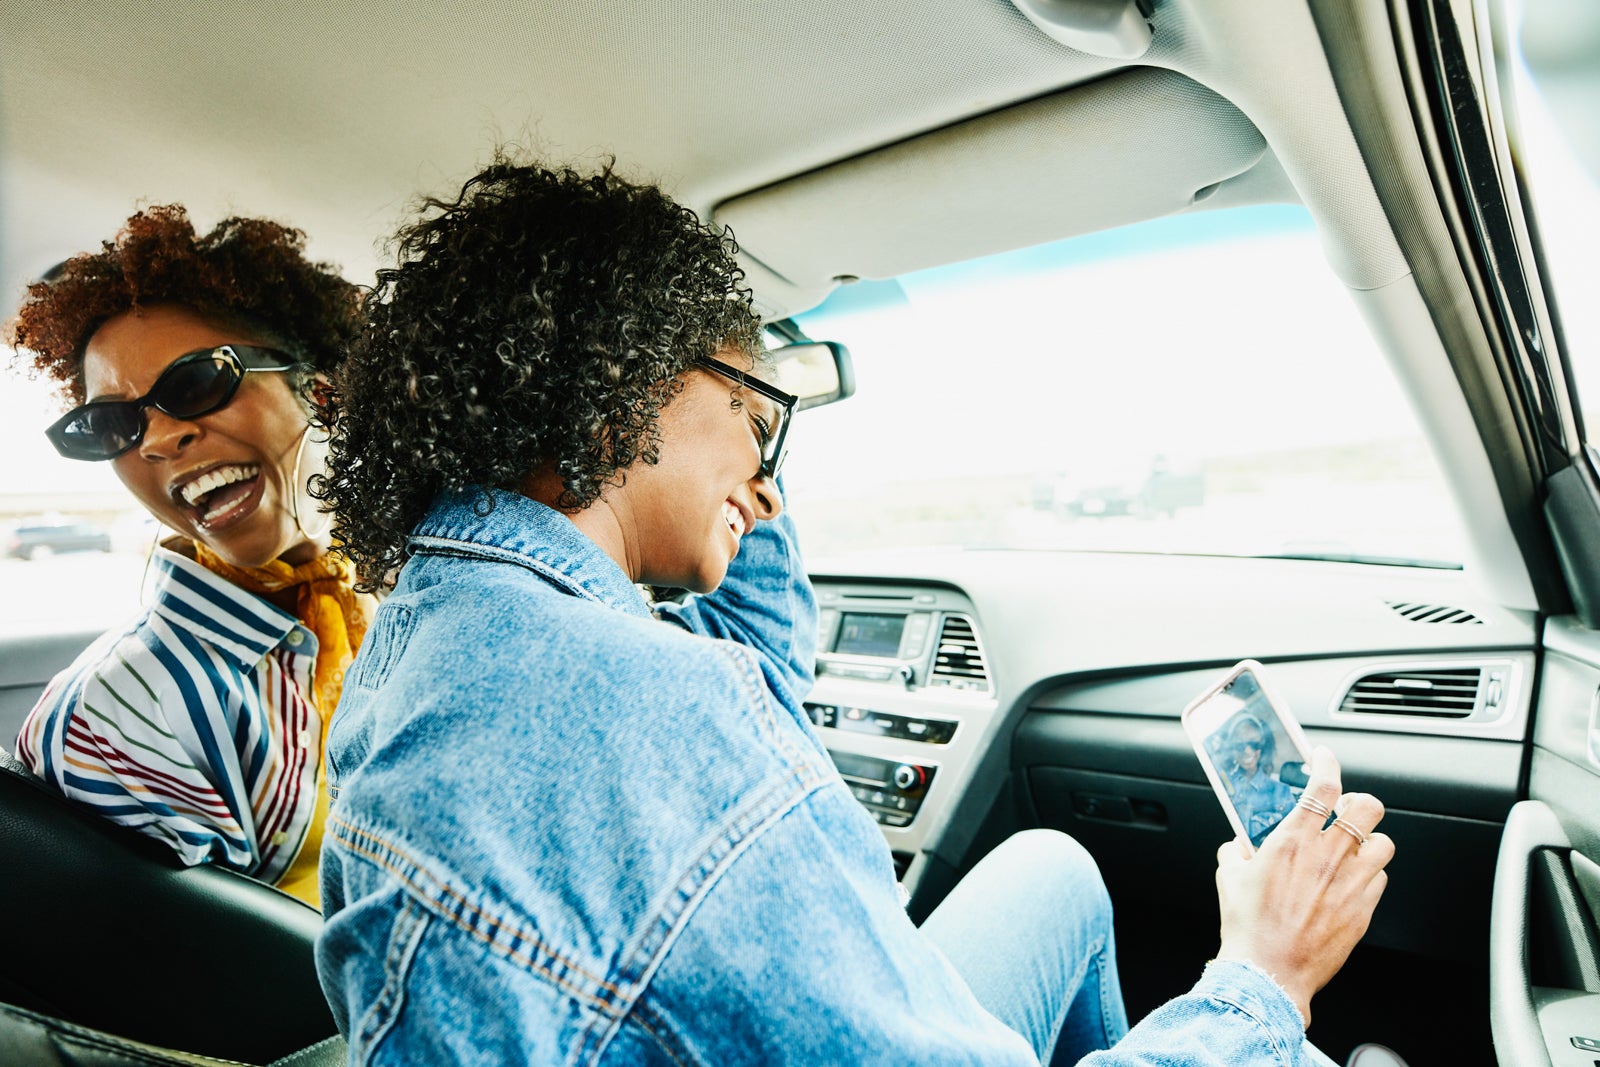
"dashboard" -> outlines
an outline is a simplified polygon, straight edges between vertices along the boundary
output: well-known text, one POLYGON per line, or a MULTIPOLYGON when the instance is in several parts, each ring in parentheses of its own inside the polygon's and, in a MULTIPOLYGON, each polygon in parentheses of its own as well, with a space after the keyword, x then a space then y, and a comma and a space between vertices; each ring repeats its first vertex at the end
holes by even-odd
MULTIPOLYGON (((1346 786, 1378 794, 1390 810, 1384 825, 1400 846, 1370 938, 1380 944, 1443 958, 1469 958, 1481 941, 1499 838, 1510 806, 1526 791, 1526 751, 1540 634, 1533 614, 1502 608, 1461 572, 1309 561, 1113 553, 928 550, 813 561, 811 572, 820 607, 817 673, 805 709, 848 787, 880 826, 913 907, 936 900, 977 856, 1013 830, 1042 825, 1068 832, 1093 853, 1119 907, 1148 905, 1141 915, 1216 906, 1211 881, 1217 846, 1230 832, 1177 719, 1187 702, 1239 659, 1259 660, 1313 741, 1331 746, 1344 765, 1346 786)), ((10 737, 48 677, 95 635, 67 634, 12 643, 0 663, 0 725, 10 737)), ((1213 913, 1189 916, 1188 928, 1215 929, 1213 913)))
POLYGON ((805 706, 848 786, 883 828, 903 880, 914 885, 923 850, 948 820, 952 804, 968 787, 975 758, 991 743, 999 707, 971 600, 957 589, 934 583, 891 585, 830 579, 818 581, 819 631, 816 685, 805 706))
POLYGON ((1518 793, 1536 663, 1537 628, 1533 615, 1499 607, 1461 572, 1312 561, 1107 553, 949 551, 821 562, 812 567, 820 607, 817 679, 806 709, 846 783, 881 826, 908 892, 932 879, 934 892, 960 868, 987 824, 1048 825, 1070 832, 1094 852, 1113 890, 1151 893, 1151 882, 1208 881, 1216 847, 1229 833, 1177 718, 1190 699, 1238 659, 1259 659, 1313 741, 1333 747, 1345 767, 1346 786, 1376 792, 1390 809, 1389 826, 1413 840, 1398 863, 1397 884, 1409 866, 1455 865, 1459 906, 1428 907, 1437 879, 1421 877, 1390 892, 1397 902, 1373 933, 1401 947, 1433 950, 1485 914, 1498 828, 1518 793), (1433 926, 1403 916, 1415 908, 1429 912, 1433 926))

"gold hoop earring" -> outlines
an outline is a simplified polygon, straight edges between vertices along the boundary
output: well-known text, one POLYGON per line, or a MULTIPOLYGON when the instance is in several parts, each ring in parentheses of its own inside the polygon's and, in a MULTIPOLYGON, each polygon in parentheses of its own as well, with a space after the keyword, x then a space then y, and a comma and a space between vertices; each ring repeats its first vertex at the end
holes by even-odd
POLYGON ((148 597, 150 586, 150 571, 155 552, 161 544, 163 528, 160 522, 155 521, 155 532, 148 548, 139 586, 139 599, 141 606, 150 606, 151 602, 148 597))
POLYGON ((315 533, 306 530, 301 519, 299 504, 301 493, 309 488, 300 478, 305 446, 313 426, 308 423, 300 438, 293 467, 290 506, 291 516, 299 533, 309 541, 315 541, 324 536, 331 530, 333 523, 331 515, 323 513, 328 518, 322 530, 315 533))

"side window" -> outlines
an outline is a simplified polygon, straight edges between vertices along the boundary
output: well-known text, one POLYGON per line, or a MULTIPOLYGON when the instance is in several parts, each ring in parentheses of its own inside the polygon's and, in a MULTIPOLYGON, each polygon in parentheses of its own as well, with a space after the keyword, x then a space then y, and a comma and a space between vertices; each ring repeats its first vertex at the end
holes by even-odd
POLYGON ((1559 309, 1567 359, 1585 412, 1589 443, 1596 443, 1600 396, 1600 125, 1595 118, 1600 112, 1600 4, 1531 0, 1521 6, 1521 24, 1511 30, 1517 53, 1510 58, 1514 91, 1516 155, 1538 219, 1543 254, 1541 267, 1559 309))
MULTIPOLYGON (((60 458, 42 433, 62 412, 52 383, 30 380, 14 371, 0 371, 0 445, 7 459, 0 467, 0 605, 0 638, 101 630, 130 615, 137 607, 146 558, 158 527, 117 480, 110 463, 85 463, 60 458)), ((12 352, 0 348, 0 356, 9 367, 12 352)))

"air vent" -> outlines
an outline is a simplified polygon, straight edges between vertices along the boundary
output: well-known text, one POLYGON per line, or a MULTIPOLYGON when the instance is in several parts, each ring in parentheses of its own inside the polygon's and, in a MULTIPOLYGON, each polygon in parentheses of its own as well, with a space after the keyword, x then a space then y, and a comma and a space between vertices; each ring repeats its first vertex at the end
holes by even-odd
POLYGON ((1421 623, 1482 625, 1484 620, 1464 609, 1446 606, 1404 602, 1387 601, 1388 606, 1400 615, 1410 621, 1421 623))
POLYGON ((1466 718, 1476 710, 1483 669, 1476 667, 1461 668, 1430 668, 1372 673, 1360 678, 1348 691, 1339 707, 1341 712, 1418 716, 1433 718, 1466 718))
POLYGON ((987 668, 971 620, 964 615, 945 615, 940 633, 933 670, 928 685, 967 690, 989 690, 989 684, 987 668))

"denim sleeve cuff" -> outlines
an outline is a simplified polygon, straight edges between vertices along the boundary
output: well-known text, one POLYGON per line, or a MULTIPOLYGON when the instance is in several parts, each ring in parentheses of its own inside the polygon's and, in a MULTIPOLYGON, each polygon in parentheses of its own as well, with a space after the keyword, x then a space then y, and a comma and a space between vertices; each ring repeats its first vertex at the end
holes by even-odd
POLYGON ((1255 1019, 1271 1030, 1284 1036, 1286 1045, 1292 1047, 1304 1039, 1306 1023, 1291 998, 1273 978, 1254 964, 1231 960, 1212 960, 1207 966, 1193 992, 1225 1002, 1255 1019))

